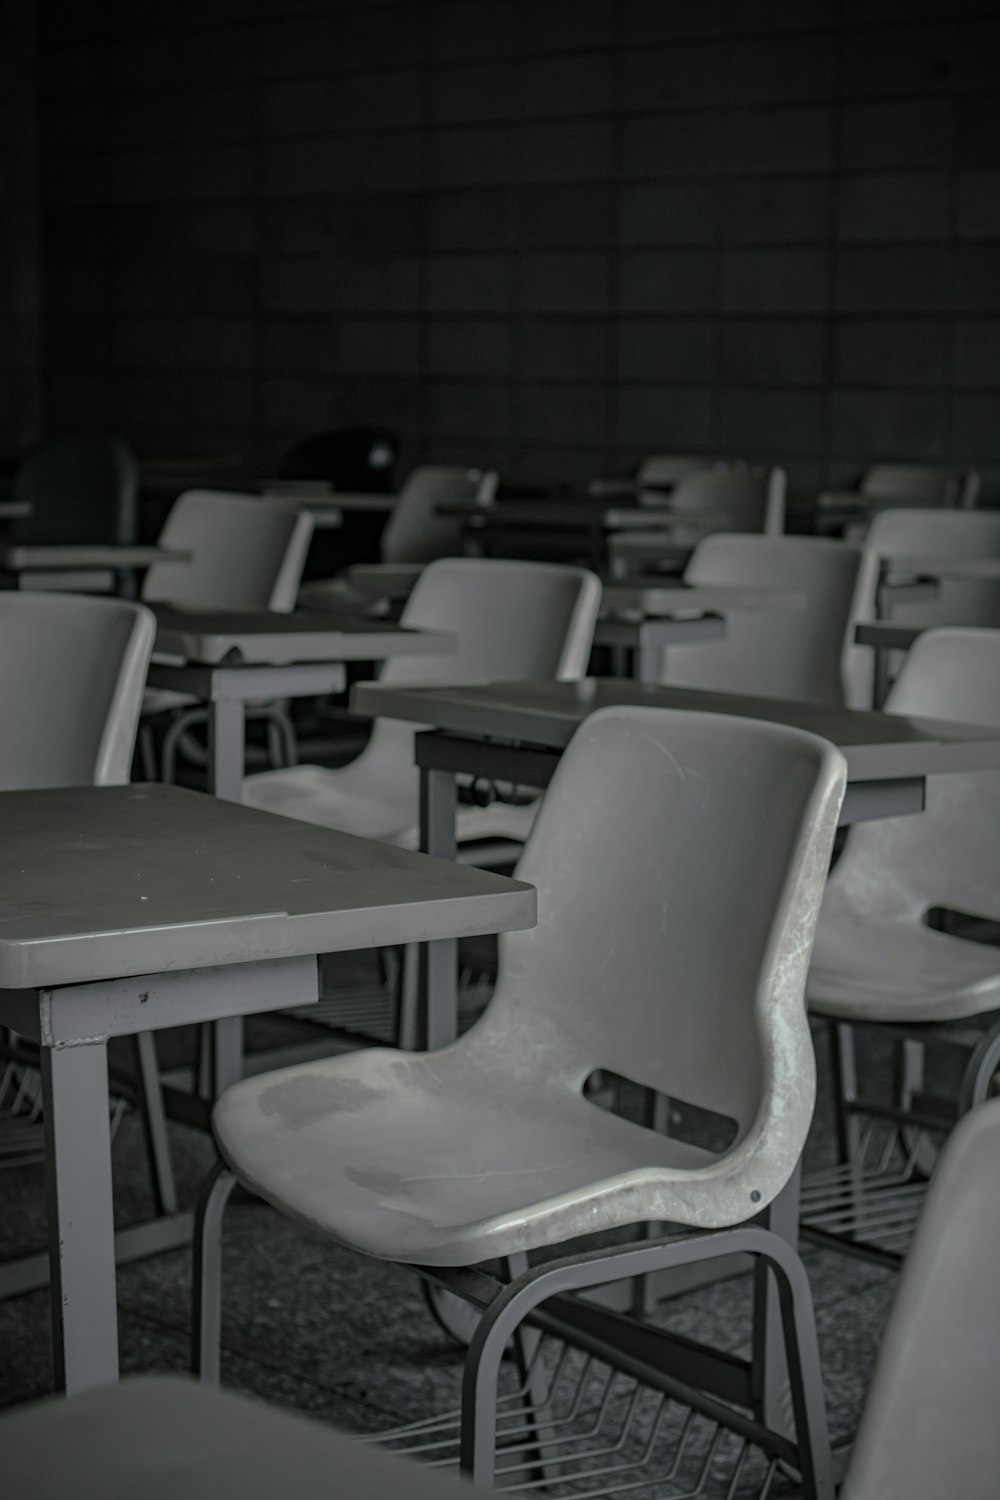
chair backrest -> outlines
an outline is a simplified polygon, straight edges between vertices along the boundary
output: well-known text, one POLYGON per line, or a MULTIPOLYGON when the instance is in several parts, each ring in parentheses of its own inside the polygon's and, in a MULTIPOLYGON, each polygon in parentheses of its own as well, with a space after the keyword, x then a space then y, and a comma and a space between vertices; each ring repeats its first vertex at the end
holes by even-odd
MULTIPOLYGON (((984 771, 928 777, 925 810, 918 816, 883 819, 853 826, 830 880, 828 899, 892 920, 919 922, 930 907, 942 906, 989 918, 1000 918, 1000 842, 995 833, 1000 824, 1000 772, 984 771)), ((942 628, 927 632, 915 642, 885 703, 886 711, 907 716, 1000 727, 1000 630, 942 628)))
POLYGON ((724 638, 666 648, 659 678, 666 684, 839 704, 848 701, 850 674, 858 648, 853 645, 853 623, 860 611, 866 611, 874 591, 875 563, 860 547, 832 539, 724 534, 707 537, 696 547, 683 576, 688 584, 771 587, 802 593, 803 608, 733 611, 728 616, 724 638))
POLYGON ((940 1500, 947 1495, 967 1500, 994 1500, 1000 1490, 1000 1423, 997 1419, 997 1393, 1000 1388, 1000 1301, 996 1294, 997 1246, 1000 1242, 1000 1101, 991 1101, 967 1115, 951 1135, 935 1174, 902 1272, 839 1500, 940 1500))
POLYGON ((279 463, 277 477, 294 480, 316 480, 332 484, 335 489, 347 491, 390 492, 393 486, 393 476, 399 455, 399 438, 391 429, 375 426, 341 427, 312 435, 294 444, 284 455, 279 463))
POLYGON ((779 467, 759 468, 740 465, 692 470, 679 478, 670 495, 670 507, 682 512, 719 514, 720 518, 714 529, 729 532, 753 532, 780 535, 784 528, 786 481, 785 471, 779 467))
POLYGON ((646 457, 637 467, 636 480, 640 486, 663 487, 671 486, 687 474, 725 467, 725 461, 708 455, 686 454, 654 454, 646 457))
POLYGON ((14 478, 13 497, 32 506, 32 513, 14 527, 16 536, 35 543, 94 544, 133 544, 137 539, 139 478, 135 456, 123 442, 113 439, 66 436, 42 441, 26 458, 14 478))
MULTIPOLYGON (((924 509, 894 508, 874 516, 865 536, 865 544, 881 558, 921 555, 966 559, 1000 557, 1000 510, 924 509)), ((935 598, 911 602, 891 600, 889 617, 900 623, 1000 626, 1000 585, 994 582, 950 579, 942 580, 935 598)))
POLYGON ((866 497, 881 501, 897 501, 901 505, 912 507, 973 507, 976 500, 980 482, 978 473, 973 470, 952 469, 926 464, 898 464, 887 463, 871 465, 862 476, 859 488, 866 497))
POLYGON ((117 600, 13 591, 0 594, 0 786, 4 790, 76 785, 127 783, 148 665, 155 634, 154 616, 143 606, 117 600))
POLYGON ((468 502, 487 505, 494 499, 498 483, 497 471, 455 466, 423 466, 415 469, 402 487, 395 507, 382 535, 381 548, 382 560, 387 563, 422 563, 462 553, 464 525, 462 519, 436 515, 437 506, 451 502, 468 502))
POLYGON ((287 500, 193 489, 177 497, 159 536, 161 545, 192 552, 191 562, 159 563, 148 569, 142 593, 143 600, 196 608, 269 609, 284 612, 293 610, 313 528, 313 518, 287 500))
MULTIPOLYGON (((453 631, 459 644, 456 652, 424 657, 396 657, 389 660, 380 676, 383 683, 447 683, 528 680, 535 678, 577 679, 586 672, 601 599, 601 585, 596 576, 582 568, 522 561, 460 558, 433 561, 423 570, 402 612, 401 623, 406 627, 453 631)), ((412 725, 389 719, 378 719, 365 750, 349 769, 413 785, 415 801, 417 776, 413 763, 412 725)))
MULTIPOLYGON (((814 1061, 803 998, 808 958, 846 777, 841 751, 815 736, 750 720, 639 707, 618 707, 595 712, 578 728, 551 782, 517 868, 517 877, 537 886, 539 922, 533 931, 501 936, 498 983, 490 1006, 460 1046, 484 1047, 495 1057, 509 1050, 513 1068, 538 1074, 541 1091, 580 1091, 591 1072, 602 1069, 736 1121, 736 1155, 752 1165, 754 1198, 763 1207, 789 1179, 808 1129, 815 1092, 814 1061)), ((753 1212, 750 1192, 720 1177, 714 1222, 735 1222, 753 1212)), ((588 1150, 585 1137, 555 1142, 559 1150, 588 1150)))

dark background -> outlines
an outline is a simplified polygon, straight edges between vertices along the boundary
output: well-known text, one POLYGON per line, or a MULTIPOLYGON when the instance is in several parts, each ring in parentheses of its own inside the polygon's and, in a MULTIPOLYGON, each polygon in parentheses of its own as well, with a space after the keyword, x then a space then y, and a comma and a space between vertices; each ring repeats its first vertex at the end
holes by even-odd
POLYGON ((46 429, 95 426, 121 433, 145 457, 230 454, 262 473, 297 436, 346 421, 385 420, 405 437, 405 458, 495 462, 509 479, 569 478, 620 469, 646 450, 698 448, 787 460, 794 483, 841 482, 874 457, 972 463, 984 469, 987 501, 1000 502, 1000 19, 997 5, 951 0, 477 0, 306 4, 283 0, 2 0, 0 165, 0 443, 15 445, 46 429))

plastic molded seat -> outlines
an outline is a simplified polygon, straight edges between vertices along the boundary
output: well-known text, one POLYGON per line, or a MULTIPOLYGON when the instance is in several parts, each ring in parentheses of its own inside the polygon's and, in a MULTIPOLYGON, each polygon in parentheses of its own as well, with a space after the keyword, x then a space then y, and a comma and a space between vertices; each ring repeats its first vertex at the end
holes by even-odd
POLYGON ((0 591, 0 788, 7 790, 60 786, 127 783, 146 674, 155 634, 155 622, 150 610, 125 601, 0 591))
POLYGON ((436 506, 451 502, 470 502, 485 505, 492 503, 499 479, 496 472, 456 466, 422 466, 413 471, 401 489, 398 501, 383 533, 381 550, 382 560, 387 563, 424 563, 443 557, 458 555, 463 551, 464 523, 460 518, 441 517, 436 514, 436 506))
POLYGON ((727 467, 703 468, 681 475, 670 496, 670 507, 678 512, 723 514, 725 519, 713 524, 714 531, 759 532, 778 536, 783 532, 786 476, 781 468, 759 469, 742 466, 727 467))
POLYGON ((973 470, 944 468, 932 465, 883 463, 870 466, 863 474, 859 486, 860 493, 867 498, 881 502, 896 501, 905 506, 954 507, 970 508, 975 505, 980 483, 979 474, 973 470))
POLYGON ((227 609, 270 609, 288 613, 294 608, 301 574, 313 529, 312 517, 287 502, 211 490, 191 490, 177 497, 158 538, 163 547, 192 551, 192 561, 155 564, 146 574, 142 599, 192 608, 227 609))
MULTIPOLYGON (((143 600, 190 608, 292 611, 314 528, 311 515, 288 502, 249 495, 193 489, 177 497, 160 532, 160 545, 192 552, 191 562, 163 562, 148 569, 142 591, 143 600)), ((143 714, 149 715, 187 707, 197 701, 188 695, 166 689, 149 689, 144 697, 143 714)), ((191 723, 176 724, 164 752, 165 773, 169 776, 175 744, 191 723)))
MULTIPOLYGON (((689 469, 678 477, 669 496, 669 508, 677 514, 677 523, 668 530, 631 530, 610 535, 608 545, 610 572, 619 579, 661 558, 692 548, 709 534, 739 532, 781 535, 784 529, 786 478, 784 469, 720 464, 689 469), (685 516, 691 516, 690 524, 685 524, 685 516)), ((660 498, 648 491, 643 502, 652 506, 660 498)))
POLYGON ((735 611, 727 617, 727 635, 718 641, 668 647, 664 650, 660 681, 673 685, 858 706, 871 702, 866 684, 853 681, 869 663, 868 652, 861 659, 853 642, 853 620, 872 611, 876 563, 859 546, 823 539, 726 534, 708 537, 695 548, 684 575, 686 582, 699 585, 745 585, 801 591, 805 601, 803 609, 735 611))
MULTIPOLYGON (((837 1019, 885 1022, 932 1022, 974 1016, 1000 1007, 1000 952, 995 948, 928 927, 924 919, 929 909, 941 907, 996 920, 1000 919, 1000 772, 980 771, 928 778, 924 813, 860 824, 852 829, 824 896, 809 984, 810 1005, 837 1019)), ((1000 630, 941 629, 926 633, 913 646, 885 705, 888 712, 1000 726, 1000 630)))
MULTIPOLYGON (((586 669, 600 601, 600 585, 595 576, 580 568, 484 559, 443 559, 427 565, 402 612, 404 626, 454 631, 459 645, 454 653, 389 660, 382 674, 382 681, 431 683, 581 677, 586 669)), ((309 765, 253 776, 244 781, 244 801, 259 808, 360 834, 415 845, 420 780, 413 759, 413 727, 395 721, 377 720, 365 751, 352 763, 339 771, 309 765)), ((497 801, 487 808, 462 808, 458 823, 460 838, 524 838, 535 809, 497 801)))
POLYGON ((636 470, 636 481, 639 486, 661 487, 675 484, 688 474, 725 467, 724 460, 705 455, 689 454, 656 454, 645 457, 636 470))
MULTIPOLYGON (((492 504, 499 481, 497 471, 457 466, 423 466, 415 469, 401 488, 398 499, 381 537, 380 558, 383 564, 414 565, 414 582, 417 567, 438 558, 461 555, 464 549, 464 521, 459 517, 438 516, 437 506, 448 503, 492 504)), ((355 589, 346 577, 308 582, 300 592, 300 600, 315 608, 347 607, 365 611, 373 606, 372 592, 355 589)))
MULTIPOLYGON (((883 558, 930 555, 943 559, 1000 558, 1000 511, 907 509, 896 508, 879 513, 871 522, 864 541, 872 552, 883 558)), ((889 617, 899 623, 1000 626, 1000 586, 995 582, 958 579, 941 580, 936 598, 910 602, 891 598, 889 617)))
POLYGON ((474 1500, 474 1492, 458 1479, 406 1463, 332 1431, 328 1426, 264 1406, 258 1402, 173 1377, 145 1376, 71 1398, 55 1398, 0 1416, 4 1477, 12 1493, 38 1500, 239 1500, 455 1500, 474 1500))
POLYGON ((996 1261, 1000 1232, 1000 1102, 990 1102, 965 1117, 951 1137, 934 1178, 902 1273, 839 1500, 942 1500, 946 1495, 968 1500, 994 1500, 1000 1489, 1000 1428, 996 1409, 1000 1378, 1000 1302, 996 1295, 996 1261))
POLYGON ((796 1167, 813 1106, 815 1065, 802 1001, 808 953, 845 781, 845 760, 829 743, 791 729, 710 715, 617 707, 595 713, 581 726, 560 762, 518 867, 518 876, 538 887, 539 926, 530 932, 501 937, 498 985, 485 1015, 460 1041, 432 1055, 370 1050, 249 1079, 226 1091, 213 1115, 220 1148, 239 1179, 292 1216, 374 1256, 444 1266, 472 1264, 619 1225, 663 1219, 698 1228, 739 1224, 760 1212, 780 1192, 796 1167), (605 1112, 587 1099, 583 1086, 594 1070, 606 1070, 733 1120, 736 1141, 718 1156, 605 1112))
POLYGON ((43 441, 27 456, 14 478, 13 499, 32 505, 32 514, 14 526, 14 535, 33 543, 94 544, 133 544, 137 540, 139 475, 135 457, 125 443, 111 439, 66 436, 43 441))

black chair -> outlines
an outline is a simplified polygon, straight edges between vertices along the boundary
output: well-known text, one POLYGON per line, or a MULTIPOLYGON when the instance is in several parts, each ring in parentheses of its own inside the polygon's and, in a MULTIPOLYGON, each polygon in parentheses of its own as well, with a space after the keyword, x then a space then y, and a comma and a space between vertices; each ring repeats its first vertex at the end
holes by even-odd
POLYGON ((14 477, 13 499, 30 504, 32 512, 11 529, 18 539, 30 543, 107 544, 131 545, 137 541, 139 514, 139 474, 135 455, 118 439, 69 435, 43 440, 28 453, 14 477))
MULTIPOLYGON (((390 429, 377 426, 343 427, 309 436, 292 446, 279 462, 276 478, 324 481, 340 492, 392 493, 400 451, 399 437, 390 429)), ((387 516, 351 513, 337 530, 316 532, 304 575, 306 579, 326 578, 355 563, 379 561, 379 543, 387 516)))

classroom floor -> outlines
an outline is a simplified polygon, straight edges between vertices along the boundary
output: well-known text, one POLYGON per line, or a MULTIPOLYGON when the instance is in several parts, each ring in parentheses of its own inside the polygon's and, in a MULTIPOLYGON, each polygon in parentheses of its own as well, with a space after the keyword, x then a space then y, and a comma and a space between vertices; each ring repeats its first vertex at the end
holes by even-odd
MULTIPOLYGON (((368 1432, 425 1417, 457 1404, 463 1353, 430 1315, 416 1277, 405 1269, 364 1259, 291 1222, 265 1205, 240 1194, 226 1215, 223 1383, 281 1406, 299 1409, 349 1432, 368 1432)), ((850 1437, 857 1421, 896 1278, 892 1272, 838 1253, 806 1247, 805 1258, 814 1292, 832 1436, 835 1441, 850 1437)), ((121 1363, 125 1373, 187 1368, 191 1280, 189 1251, 176 1251, 119 1269, 121 1363)), ((0 1407, 41 1395, 52 1387, 47 1292, 38 1292, 0 1303, 0 1407)), ((660 1302, 656 1320, 739 1353, 745 1349, 749 1330, 749 1278, 739 1277, 660 1302)), ((0 1259, 44 1244, 44 1196, 40 1166, 21 1166, 0 1172, 0 1259)), ((136 1114, 122 1119, 114 1144, 116 1198, 122 1224, 149 1211, 142 1131, 136 1114)), ((211 1141, 192 1129, 170 1126, 182 1202, 191 1202, 214 1157, 211 1141)), ((820 1101, 806 1165, 829 1161, 832 1149, 825 1046, 819 1044, 820 1101)))

